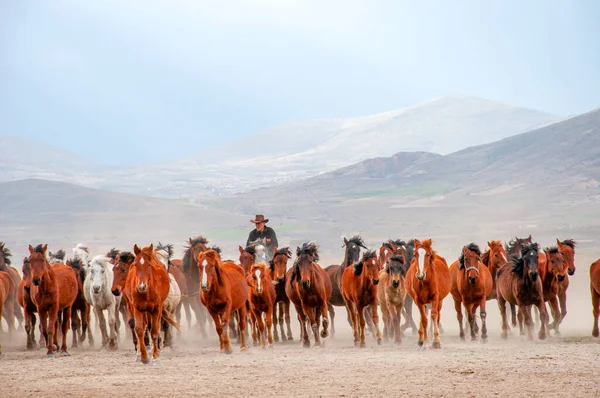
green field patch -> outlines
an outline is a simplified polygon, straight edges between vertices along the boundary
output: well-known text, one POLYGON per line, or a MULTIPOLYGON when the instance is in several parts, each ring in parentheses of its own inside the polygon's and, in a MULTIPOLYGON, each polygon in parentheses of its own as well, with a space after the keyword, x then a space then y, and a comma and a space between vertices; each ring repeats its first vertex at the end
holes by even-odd
POLYGON ((411 197, 430 197, 446 193, 452 190, 453 186, 450 184, 442 182, 425 182, 427 183, 412 184, 390 189, 375 190, 367 191, 355 191, 345 192, 342 196, 355 199, 390 196, 411 197))

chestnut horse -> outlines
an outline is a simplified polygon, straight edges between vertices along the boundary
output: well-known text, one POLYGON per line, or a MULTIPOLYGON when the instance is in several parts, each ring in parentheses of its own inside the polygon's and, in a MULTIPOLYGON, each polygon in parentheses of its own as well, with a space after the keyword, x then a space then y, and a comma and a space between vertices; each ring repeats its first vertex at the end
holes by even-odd
POLYGON ((401 318, 406 296, 405 281, 406 274, 408 267, 405 257, 395 254, 390 257, 379 274, 378 297, 384 324, 383 337, 386 342, 393 334, 395 343, 400 343, 402 337, 401 322, 401 318))
POLYGON ((509 329, 506 317, 506 302, 519 306, 519 311, 518 316, 520 321, 521 331, 521 335, 525 334, 523 330, 521 319, 525 322, 529 339, 532 339, 532 333, 533 323, 530 309, 532 304, 537 306, 540 312, 541 324, 538 336, 540 340, 546 339, 546 334, 547 314, 545 304, 543 300, 543 291, 542 282, 539 277, 538 264, 539 246, 536 242, 528 245, 523 245, 520 252, 521 256, 514 256, 504 265, 497 271, 497 291, 498 303, 502 319, 502 338, 507 338, 509 329))
MULTIPOLYGON (((153 342, 152 355, 155 365, 160 365, 159 334, 163 320, 179 330, 179 325, 171 318, 169 313, 164 310, 164 303, 169 293, 170 285, 170 280, 166 269, 160 261, 152 244, 141 249, 135 244, 134 249, 135 259, 131 265, 127 276, 125 288, 125 297, 129 298, 135 324, 135 332, 138 342, 143 339, 147 328, 150 327, 150 336, 153 342)), ((141 362, 147 365, 150 361, 145 344, 139 344, 141 362)))
POLYGON ((240 349, 243 351, 247 349, 245 332, 247 319, 247 309, 246 304, 248 297, 248 285, 244 272, 240 266, 230 261, 222 262, 219 253, 214 250, 210 249, 197 255, 197 266, 200 277, 200 295, 202 302, 213 319, 220 343, 220 352, 230 354, 232 350, 229 335, 229 323, 232 312, 237 312, 240 338, 240 349))
POLYGON ((287 295, 285 290, 286 282, 287 263, 292 255, 291 251, 288 246, 279 249, 275 249, 273 257, 269 263, 270 275, 275 287, 276 297, 273 309, 274 335, 274 341, 279 343, 279 337, 277 325, 279 325, 281 333, 281 340, 293 341, 291 326, 290 309, 290 300, 287 295), (284 319, 287 326, 287 338, 284 330, 284 319), (279 313, 277 313, 277 307, 279 307, 279 313))
MULTIPOLYGON (((414 239, 407 242, 400 239, 390 240, 388 242, 391 246, 393 250, 393 254, 404 256, 406 260, 405 264, 405 268, 408 269, 414 256, 414 239)), ((405 318, 405 323, 401 327, 401 331, 403 331, 410 327, 412 330, 413 334, 416 334, 418 329, 412 317, 413 301, 409 295, 406 295, 404 302, 404 308, 402 314, 405 318)), ((442 324, 439 324, 440 333, 443 333, 442 324)))
MULTIPOLYGON (((31 271, 28 257, 23 258, 23 264, 22 268, 23 278, 18 287, 17 296, 17 300, 24 313, 24 325, 27 336, 27 350, 33 350, 37 348, 35 337, 35 330, 37 319, 35 314, 37 313, 37 308, 31 299, 30 293, 31 289, 31 271)), ((41 332, 41 322, 40 324, 40 336, 39 347, 43 346, 44 342, 43 334, 41 332)))
POLYGON ((0 270, 8 273, 13 281, 15 287, 14 292, 15 290, 14 310, 13 311, 15 317, 19 323, 19 330, 24 324, 24 317, 21 311, 21 307, 18 302, 16 298, 19 284, 20 286, 21 277, 17 269, 11 266, 11 260, 12 254, 9 248, 7 248, 4 242, 0 242, 0 270))
MULTIPOLYGON (((117 263, 117 257, 120 252, 116 248, 112 248, 105 256, 110 259, 110 263, 113 265, 113 275, 114 277, 115 266, 117 263)), ((127 324, 128 320, 126 300, 122 299, 121 298, 119 307, 119 311, 121 315, 122 321, 123 324, 127 324)), ((131 329, 125 326, 125 333, 127 337, 131 337, 131 329)), ((179 319, 178 322, 179 324, 179 319)))
POLYGON ((569 286, 569 276, 574 276, 576 270, 575 261, 575 251, 576 243, 573 239, 568 239, 561 241, 557 238, 556 240, 558 248, 566 263, 567 269, 567 274, 562 282, 559 283, 558 294, 558 300, 559 298, 561 316, 559 324, 563 321, 567 313, 566 293, 569 286))
POLYGON ((451 293, 453 297, 460 329, 460 335, 461 340, 465 340, 465 333, 463 327, 462 305, 464 305, 470 327, 472 340, 476 340, 477 328, 475 324, 475 312, 478 306, 480 310, 480 316, 482 321, 481 338, 484 343, 487 339, 486 312, 486 305, 487 297, 492 290, 493 286, 492 278, 490 270, 482 263, 480 257, 482 253, 476 244, 472 243, 463 247, 459 260, 455 261, 450 267, 450 271, 452 282, 451 293))
POLYGON ((592 337, 599 337, 600 333, 598 321, 600 313, 600 258, 590 265, 590 287, 592 302, 593 322, 592 337))
POLYGON ((71 318, 71 308, 78 294, 78 285, 77 278, 72 268, 61 264, 49 265, 46 258, 47 245, 40 245, 36 247, 29 245, 29 260, 32 285, 30 291, 31 300, 36 306, 47 348, 47 358, 54 358, 54 344, 58 345, 58 316, 60 311, 62 320, 61 330, 62 334, 62 343, 59 350, 63 355, 68 355, 66 342, 69 325, 71 318))
MULTIPOLYGON (((329 265, 325 270, 329 278, 332 290, 331 297, 328 301, 328 310, 331 316, 331 332, 333 337, 335 334, 335 325, 334 327, 335 311, 333 306, 345 306, 345 302, 342 293, 342 283, 341 281, 344 270, 349 266, 359 261, 361 248, 367 249, 361 237, 356 235, 349 239, 343 238, 345 251, 344 259, 341 265, 329 265)), ((352 326, 350 315, 348 313, 348 323, 352 326)))
POLYGON ((276 295, 275 288, 268 269, 264 263, 259 263, 251 265, 248 276, 249 293, 248 300, 252 314, 252 322, 257 324, 257 328, 253 327, 253 342, 256 338, 254 330, 258 329, 261 348, 265 348, 265 324, 268 337, 268 345, 272 348, 273 340, 272 330, 273 322, 273 317, 276 295), (266 319, 263 322, 263 313, 266 319))
POLYGON ((305 242, 301 247, 297 247, 296 254, 297 258, 293 266, 287 273, 286 293, 294 305, 299 319, 304 348, 310 347, 307 326, 307 321, 310 322, 316 346, 321 344, 320 338, 325 338, 329 335, 328 328, 329 324, 328 309, 328 301, 331 297, 332 291, 332 284, 327 273, 317 262, 319 258, 317 244, 310 242, 305 242), (322 330, 319 336, 319 328, 322 316, 322 330))
POLYGON ((411 296, 420 312, 420 321, 418 345, 427 348, 429 345, 427 332, 428 320, 426 305, 431 305, 431 315, 434 332, 433 348, 441 348, 441 344, 439 334, 440 313, 442 308, 443 300, 448 294, 451 288, 451 277, 446 260, 438 254, 432 248, 432 240, 428 239, 421 241, 414 239, 414 246, 415 250, 413 259, 407 273, 406 282, 407 293, 411 296))
MULTIPOLYGON (((552 325, 547 325, 548 330, 553 329, 558 336, 560 334, 559 327, 561 320, 562 320, 558 297, 559 287, 566 277, 567 273, 567 266, 563 256, 557 247, 551 247, 545 249, 543 254, 539 254, 544 257, 544 261, 539 261, 539 276, 542 282, 544 302, 549 303, 553 319, 552 325)), ((546 319, 549 323, 549 318, 546 319)))
POLYGON ((2 317, 7 321, 9 336, 15 331, 14 302, 16 298, 16 294, 18 286, 15 284, 10 274, 5 271, 0 271, 0 332, 3 332, 2 327, 2 317))
MULTIPOLYGON (((188 239, 188 244, 185 248, 184 255, 182 261, 182 270, 185 276, 187 283, 187 289, 188 295, 183 298, 183 306, 190 306, 194 313, 196 318, 196 324, 203 338, 207 338, 206 325, 208 319, 207 314, 207 310, 202 304, 198 292, 200 281, 200 275, 198 271, 197 262, 199 254, 208 250, 207 244, 209 240, 202 236, 197 237, 188 239)), ((188 317, 188 324, 190 323, 188 317)))
POLYGON ((363 254, 362 259, 351 267, 346 268, 342 276, 342 292, 347 310, 351 317, 354 335, 354 344, 358 345, 362 348, 366 347, 365 334, 365 309, 369 306, 375 330, 375 336, 378 344, 382 345, 382 338, 379 326, 379 320, 377 308, 378 304, 379 262, 375 251, 368 251, 363 254))

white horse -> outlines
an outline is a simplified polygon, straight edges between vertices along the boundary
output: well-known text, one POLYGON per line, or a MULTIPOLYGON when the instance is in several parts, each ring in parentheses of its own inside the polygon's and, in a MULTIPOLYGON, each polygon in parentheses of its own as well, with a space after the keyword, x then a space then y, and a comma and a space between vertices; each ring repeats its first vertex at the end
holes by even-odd
MULTIPOLYGON (((172 245, 163 245, 159 242, 155 250, 158 257, 161 262, 165 267, 169 276, 170 284, 169 293, 163 304, 163 311, 167 312, 171 319, 176 319, 176 310, 182 299, 179 286, 176 280, 172 274, 168 272, 170 264, 170 261, 173 255, 172 245)), ((164 345, 167 346, 172 347, 171 327, 168 323, 163 321, 162 327, 164 332, 164 345)))
POLYGON ((113 270, 113 266, 110 262, 110 259, 102 255, 97 255, 91 261, 87 269, 87 275, 83 287, 85 299, 91 306, 96 314, 102 335, 102 347, 108 346, 109 349, 113 350, 118 348, 118 341, 120 325, 118 314, 121 298, 112 294, 111 289, 114 277, 113 270), (106 320, 104 314, 105 309, 108 313, 108 324, 110 331, 110 335, 107 331, 106 320))

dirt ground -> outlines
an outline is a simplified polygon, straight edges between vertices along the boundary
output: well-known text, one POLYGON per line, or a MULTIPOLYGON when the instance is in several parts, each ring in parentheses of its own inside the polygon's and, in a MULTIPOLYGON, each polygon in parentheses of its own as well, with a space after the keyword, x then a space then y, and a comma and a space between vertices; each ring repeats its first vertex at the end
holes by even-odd
MULTIPOLYGON (((279 344, 268 350, 252 347, 247 352, 240 352, 238 344, 231 355, 219 354, 216 336, 203 340, 185 327, 175 349, 162 350, 162 366, 143 365, 135 360, 131 342, 123 337, 120 349, 116 352, 87 348, 71 349, 71 356, 46 360, 44 350, 29 352, 24 349, 25 337, 21 332, 11 341, 3 338, 3 354, 0 358, 0 397, 59 396, 95 397, 104 396, 150 397, 171 395, 175 396, 324 397, 371 397, 411 395, 433 397, 464 396, 543 396, 600 397, 600 341, 590 336, 590 330, 564 328, 562 336, 540 341, 527 341, 515 330, 506 342, 499 338, 499 318, 491 316, 488 324, 491 332, 487 344, 458 340, 456 321, 452 322, 453 313, 447 308, 443 320, 446 324, 441 350, 423 350, 417 347, 415 336, 408 330, 401 345, 388 343, 378 347, 371 338, 366 349, 353 347, 350 331, 341 312, 337 315, 338 332, 335 338, 327 338, 324 347, 303 348, 298 341, 298 325, 293 317, 294 342, 279 344)), ((591 323, 591 316, 587 316, 583 323, 591 323)))

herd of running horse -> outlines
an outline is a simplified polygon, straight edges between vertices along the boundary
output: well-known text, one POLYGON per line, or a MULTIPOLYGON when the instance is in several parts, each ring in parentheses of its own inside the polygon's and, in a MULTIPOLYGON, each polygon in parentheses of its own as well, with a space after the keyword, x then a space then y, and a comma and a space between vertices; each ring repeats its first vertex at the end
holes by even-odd
MULTIPOLYGON (((440 313, 444 298, 451 293, 454 302, 462 340, 469 331, 472 339, 487 340, 486 302, 496 298, 502 319, 502 338, 508 337, 507 303, 511 310, 511 327, 519 325, 520 333, 531 338, 534 320, 530 309, 536 308, 540 323, 538 338, 543 340, 550 329, 559 335, 559 326, 567 314, 566 297, 570 277, 575 273, 575 244, 573 240, 556 241, 557 245, 542 250, 532 237, 512 239, 507 245, 495 240, 488 242, 485 253, 474 243, 464 246, 459 256, 451 265, 432 248, 432 239, 392 240, 383 243, 378 251, 369 251, 360 235, 344 240, 345 255, 342 264, 320 267, 317 244, 309 241, 297 248, 292 266, 287 266, 294 253, 286 246, 268 254, 264 240, 239 248, 239 261, 223 260, 218 246, 209 247, 207 238, 201 236, 188 239, 183 259, 173 259, 173 245, 133 246, 133 252, 114 250, 90 258, 88 247, 79 243, 73 250, 73 256, 65 261, 65 251, 49 252, 46 245, 29 246, 29 256, 23 259, 22 276, 11 264, 11 251, 0 241, 0 311, 8 326, 9 335, 24 325, 28 349, 37 349, 35 336, 36 314, 39 318, 39 345, 47 347, 47 357, 55 357, 55 349, 67 356, 67 333, 71 327, 73 348, 87 340, 94 345, 90 319, 93 311, 102 335, 102 346, 112 350, 118 347, 121 316, 135 347, 137 360, 148 364, 151 360, 148 351, 152 348, 152 360, 159 365, 160 346, 171 346, 173 329, 181 331, 182 309, 186 314, 188 327, 192 328, 192 310, 195 315, 197 329, 205 338, 207 324, 213 323, 219 338, 221 352, 232 353, 230 338, 237 338, 242 350, 247 349, 246 340, 251 334, 253 345, 269 346, 278 341, 293 340, 290 322, 290 302, 296 307, 303 345, 310 348, 309 326, 316 346, 331 333, 335 335, 335 306, 345 306, 354 335, 354 344, 365 348, 367 328, 378 343, 391 339, 398 344, 407 328, 418 331, 418 346, 428 347, 428 322, 433 333, 432 347, 440 349, 440 313), (419 327, 414 323, 412 315, 413 303, 421 313, 419 327), (383 318, 383 334, 379 327, 379 310, 383 318), (552 323, 545 306, 547 301, 551 309, 552 323), (482 324, 480 328, 476 320, 476 309, 482 324), (467 319, 463 324, 463 308, 467 319)), ((600 263, 599 259, 590 268, 593 315, 593 336, 598 337, 598 317, 600 310, 600 263)))

